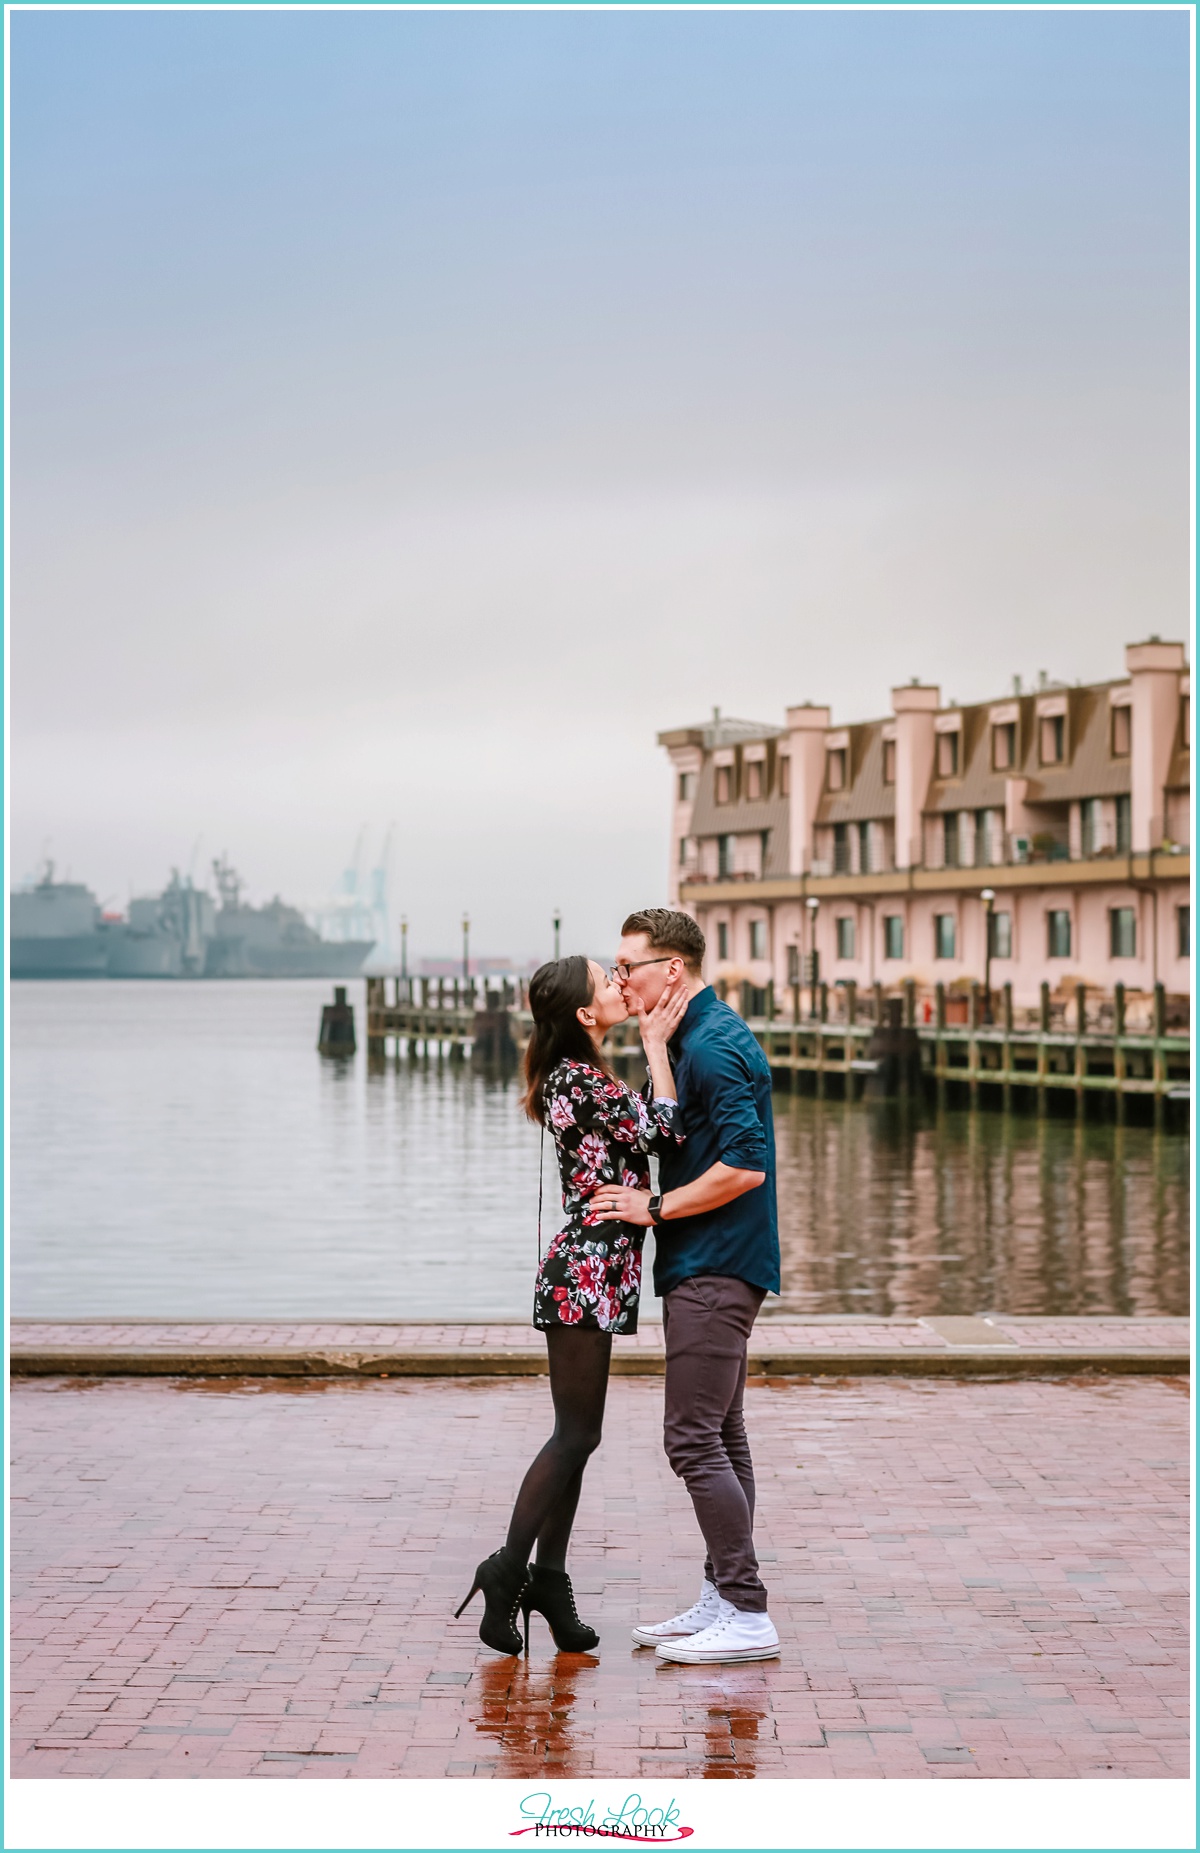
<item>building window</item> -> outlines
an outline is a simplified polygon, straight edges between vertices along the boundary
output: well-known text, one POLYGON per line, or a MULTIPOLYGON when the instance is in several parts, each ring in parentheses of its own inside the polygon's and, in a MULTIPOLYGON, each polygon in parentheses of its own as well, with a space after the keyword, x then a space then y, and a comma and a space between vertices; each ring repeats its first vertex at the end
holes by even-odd
POLYGON ((941 778, 956 777, 959 770, 960 744, 960 732, 956 730, 951 732, 942 733, 937 736, 937 776, 941 778))
POLYGON ((1111 750, 1113 757, 1127 757, 1131 751, 1131 707, 1127 705, 1111 707, 1111 750))
POLYGON ((840 961, 853 960, 855 956, 855 922, 853 916, 839 916, 836 920, 836 932, 837 956, 840 961))
POLYGON ((688 839, 685 837, 681 837, 678 842, 678 862, 681 867, 685 866, 687 861, 688 839))
POLYGON ((952 914, 938 914, 934 916, 935 939, 935 959, 954 959, 956 955, 956 917, 952 914))
POLYGON ((720 766, 716 768, 715 781, 715 800, 717 804, 726 804, 732 801, 733 791, 733 768, 729 766, 720 766))
POLYGON ((976 812, 975 823, 975 854, 974 858, 976 866, 988 866, 997 860, 996 849, 996 813, 988 808, 976 812))
POLYGON ((1088 799, 1083 801, 1081 808, 1081 852, 1084 857, 1094 856, 1099 850, 1101 839, 1101 813, 1099 799, 1088 799))
POLYGON ((859 872, 868 873, 872 871, 871 843, 871 827, 869 822, 860 822, 858 826, 858 844, 859 872))
POLYGON ((790 796, 790 755, 781 755, 778 762, 779 791, 781 796, 790 796))
POLYGON ((943 866, 947 868, 958 868, 960 863, 959 814, 954 812, 945 814, 943 821, 943 866))
POLYGON ((717 952, 719 961, 723 962, 727 961, 729 956, 728 943, 728 924, 720 921, 717 925, 717 952))
POLYGON ((1012 957, 1012 923, 1011 914, 1007 911, 1000 911, 989 914, 989 950, 991 958, 1008 959, 1012 957))
POLYGON ((827 751, 827 788, 832 791, 844 790, 846 783, 846 766, 847 754, 844 748, 827 751))
POLYGON ((760 858, 760 876, 765 875, 767 868, 770 844, 770 829, 759 832, 760 858))
POLYGON ((885 784, 894 785, 896 776, 896 744, 894 740, 884 740, 883 745, 883 779, 885 784))
POLYGON ((1040 760, 1043 765, 1061 764, 1065 756, 1065 716, 1043 716, 1040 722, 1040 760))
POLYGON ((1183 694, 1180 701, 1180 728, 1181 746, 1183 750, 1190 750, 1190 698, 1189 694, 1183 694))
POLYGON ((841 874, 850 872, 850 854, 848 828, 845 824, 835 824, 833 831, 834 853, 833 860, 835 873, 841 874))
POLYGON ((749 954, 751 959, 760 960, 766 957, 765 943, 766 929, 766 923, 762 920, 752 920, 749 925, 749 954))
POLYGON ((734 840, 731 835, 722 835, 717 838, 718 862, 718 879, 726 879, 732 876, 733 870, 733 850, 734 840))
POLYGON ((1136 956, 1136 937, 1135 910, 1131 907, 1110 909, 1110 958, 1132 958, 1136 956))
POLYGON ((884 917, 884 958, 891 960, 898 960, 904 958, 904 924, 903 917, 899 915, 889 915, 884 917))
POLYGON ((1010 722, 992 726, 992 764, 994 770, 1005 771, 1013 769, 1016 763, 1016 723, 1010 722))
POLYGON ((746 795, 748 800, 760 800, 765 796, 764 785, 765 764, 760 761, 751 761, 746 766, 746 795))
POLYGON ((1068 910, 1050 910, 1047 915, 1047 957, 1052 958, 1069 958, 1071 954, 1071 916, 1068 910))
POLYGON ((798 944, 790 944, 787 949, 788 977, 788 985, 795 986, 801 982, 800 973, 800 950, 798 944))
POLYGON ((688 772, 681 772, 678 777, 678 802, 687 802, 692 798, 694 775, 688 772))
POLYGON ((1190 904, 1186 904, 1177 908, 1177 951, 1180 958, 1190 958, 1190 904))
POLYGON ((1131 800, 1129 794, 1121 794, 1115 798, 1115 846, 1117 854, 1129 854, 1131 847, 1131 800))

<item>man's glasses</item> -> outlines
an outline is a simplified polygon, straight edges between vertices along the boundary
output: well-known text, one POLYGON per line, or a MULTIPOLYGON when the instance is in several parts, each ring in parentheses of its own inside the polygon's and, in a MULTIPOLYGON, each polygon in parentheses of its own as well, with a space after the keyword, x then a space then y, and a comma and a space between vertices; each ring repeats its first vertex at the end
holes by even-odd
POLYGON ((659 963, 668 962, 677 955, 672 954, 646 960, 630 962, 618 962, 611 970, 609 974, 610 979, 622 983, 628 980, 632 970, 645 966, 659 963))

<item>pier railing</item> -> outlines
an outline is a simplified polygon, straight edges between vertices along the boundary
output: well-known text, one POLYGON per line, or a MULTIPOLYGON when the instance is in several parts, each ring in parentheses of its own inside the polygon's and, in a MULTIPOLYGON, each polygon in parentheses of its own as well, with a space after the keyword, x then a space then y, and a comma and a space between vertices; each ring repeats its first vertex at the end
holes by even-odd
MULTIPOLYGON (((1119 1110, 1128 1097, 1148 1096, 1158 1118, 1165 1100, 1186 1101, 1190 1086, 1190 1035, 1167 1024, 1167 1001, 1162 985, 1155 988, 1148 1024, 1129 1028, 1123 986, 1102 1001, 1080 984, 1065 1002, 1042 985, 1040 1008, 1017 1019, 1008 985, 989 997, 978 984, 961 996, 937 985, 931 999, 919 1000, 911 983, 893 1008, 896 1021, 915 1038, 922 1077, 939 1090, 965 1088, 972 1101, 999 1089, 1007 1106, 1013 1089, 1033 1089, 1041 1109, 1051 1094, 1073 1095, 1079 1112, 1087 1095, 1114 1096, 1119 1110)), ((487 987, 474 981, 367 979, 367 1055, 377 1059, 389 1050, 462 1059, 479 1052, 516 1059, 528 1040, 532 1022, 519 981, 487 987)), ((779 1012, 768 987, 765 1013, 746 1017, 779 1082, 795 1088, 804 1075, 821 1095, 832 1080, 847 1098, 860 1093, 881 1066, 870 1045, 886 1019, 881 989, 860 998, 851 985, 833 995, 824 983, 803 992, 792 986, 787 1014, 779 1012)), ((616 1032, 610 1046, 614 1061, 633 1078, 641 1074, 644 1062, 635 1029, 629 1025, 616 1032)))

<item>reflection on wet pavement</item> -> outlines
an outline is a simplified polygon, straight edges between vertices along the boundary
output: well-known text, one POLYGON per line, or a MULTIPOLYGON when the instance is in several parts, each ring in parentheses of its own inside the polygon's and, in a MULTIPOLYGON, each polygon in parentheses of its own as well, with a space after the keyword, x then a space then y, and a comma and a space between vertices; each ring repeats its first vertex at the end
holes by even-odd
POLYGON ((652 1653, 615 1647, 605 1656, 559 1654, 548 1660, 496 1659, 477 1667, 478 1690, 468 1716, 485 1752, 475 1760, 475 1771, 516 1780, 557 1772, 574 1777, 612 1764, 612 1753, 628 1750, 630 1768, 652 1769, 657 1755, 673 1774, 701 1778, 753 1778, 758 1769, 760 1745, 776 1747, 769 1686, 782 1675, 778 1665, 729 1669, 665 1666, 652 1653))

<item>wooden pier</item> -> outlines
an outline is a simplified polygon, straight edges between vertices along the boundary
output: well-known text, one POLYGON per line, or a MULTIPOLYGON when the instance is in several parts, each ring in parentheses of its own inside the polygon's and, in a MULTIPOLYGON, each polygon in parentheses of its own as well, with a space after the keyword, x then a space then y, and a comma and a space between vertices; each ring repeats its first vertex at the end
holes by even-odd
MULTIPOLYGON (((916 1042, 921 1082, 942 1097, 988 1100, 1004 1106, 1033 1101, 1044 1112, 1053 1096, 1072 1100, 1081 1115, 1088 1096, 1111 1098, 1119 1118, 1132 1098, 1145 1099, 1158 1122, 1168 1101, 1185 1106, 1190 1094, 1190 1035, 1167 1030, 1164 988, 1157 986, 1149 1029, 1128 1030, 1122 986, 1103 1003, 1107 1022, 1101 1027, 1098 1001, 1078 985, 1068 1025, 1044 984, 1036 1022, 1016 1024, 1008 986, 987 1000, 978 984, 963 998, 950 997, 940 985, 919 1010, 915 988, 910 982, 895 1016, 916 1042)), ((411 1057, 517 1059, 532 1028, 524 988, 517 980, 487 989, 475 980, 367 978, 367 1052, 376 1063, 390 1052, 411 1057)), ((886 1018, 881 988, 861 999, 851 984, 832 994, 823 983, 812 997, 793 987, 788 1014, 777 1013, 769 991, 766 1014, 747 1019, 781 1087, 854 1098, 869 1088, 881 1065, 871 1046, 886 1018)), ((644 1064, 635 1030, 617 1031, 610 1049, 617 1066, 636 1079, 644 1064)))

